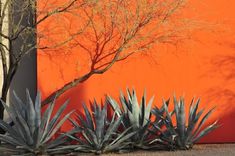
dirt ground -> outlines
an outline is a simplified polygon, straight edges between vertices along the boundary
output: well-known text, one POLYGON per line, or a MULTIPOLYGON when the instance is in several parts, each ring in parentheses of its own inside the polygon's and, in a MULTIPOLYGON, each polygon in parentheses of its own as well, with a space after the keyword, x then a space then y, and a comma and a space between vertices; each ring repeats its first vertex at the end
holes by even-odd
MULTIPOLYGON (((129 153, 121 154, 104 154, 104 156, 235 156, 235 144, 203 144, 199 145, 195 145, 193 149, 188 151, 153 151, 137 151, 129 153)), ((92 154, 84 154, 85 155, 92 156, 92 154)), ((80 155, 82 154, 78 154, 80 155)), ((83 153, 82 155, 83 156, 83 153)))
MULTIPOLYGON (((103 156, 235 156, 235 144, 202 144, 198 145, 195 145, 193 149, 192 150, 184 151, 137 151, 129 153, 119 154, 112 153, 110 154, 103 154, 103 156)), ((81 154, 75 154, 75 156, 96 156, 93 154, 83 154, 79 153, 81 154)), ((4 154, 1 151, 0 156, 9 156, 9 154, 4 154)))
POLYGON ((235 144, 203 144, 201 145, 195 145, 193 149, 188 151, 168 151, 150 152, 140 151, 132 153, 126 154, 122 154, 122 156, 235 156, 235 144))

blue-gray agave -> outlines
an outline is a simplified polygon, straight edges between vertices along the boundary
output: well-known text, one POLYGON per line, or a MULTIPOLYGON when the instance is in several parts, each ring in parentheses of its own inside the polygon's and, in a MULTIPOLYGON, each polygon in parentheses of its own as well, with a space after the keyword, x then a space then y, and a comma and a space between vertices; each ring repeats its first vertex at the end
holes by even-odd
POLYGON ((204 124, 214 110, 214 108, 209 110, 204 116, 202 116, 204 111, 204 109, 198 111, 198 107, 201 99, 197 99, 195 103, 194 98, 191 102, 189 110, 188 120, 186 123, 186 118, 185 103, 183 98, 181 97, 179 101, 174 96, 174 109, 173 113, 176 118, 176 125, 173 124, 172 119, 172 113, 169 112, 166 102, 163 99, 164 110, 165 114, 164 121, 164 125, 166 126, 166 130, 162 131, 161 135, 161 139, 165 141, 177 149, 189 149, 193 147, 194 143, 195 143, 204 136, 211 132, 213 130, 218 127, 217 122, 217 121, 208 126, 204 129, 202 129, 204 124))
MULTIPOLYGON (((164 115, 166 114, 165 107, 168 107, 170 102, 170 98, 169 100, 165 101, 163 105, 159 108, 160 107, 156 106, 151 111, 154 117, 154 119, 151 123, 149 130, 152 134, 151 139, 150 146, 155 149, 161 149, 159 150, 165 149, 169 149, 171 148, 171 144, 169 144, 171 141, 172 140, 168 138, 164 138, 165 140, 164 142, 161 138, 162 129, 164 128, 165 124, 165 119, 164 115), (167 143, 166 141, 167 139, 167 143)), ((173 111, 169 113, 170 117, 174 114, 174 111, 173 111)))
POLYGON ((135 89, 131 92, 128 88, 127 91, 127 97, 123 95, 123 93, 120 94, 121 108, 119 105, 112 97, 108 96, 107 95, 107 100, 111 105, 114 111, 116 111, 118 116, 123 116, 123 124, 125 128, 127 128, 131 127, 132 132, 138 132, 130 139, 132 139, 133 147, 136 148, 140 148, 145 149, 150 148, 149 143, 151 140, 150 135, 149 128, 151 121, 150 122, 151 114, 151 109, 154 98, 154 97, 151 98, 147 104, 146 99, 146 92, 144 92, 144 94, 139 105, 135 89))
POLYGON ((0 119, 0 127, 6 131, 6 134, 0 134, 0 140, 4 148, 16 154, 24 154, 26 153, 34 155, 50 153, 64 152, 62 151, 68 147, 58 147, 65 143, 66 141, 65 135, 62 134, 54 139, 52 139, 58 131, 64 122, 68 119, 72 112, 68 113, 61 119, 62 114, 66 107, 68 103, 63 104, 55 114, 56 115, 52 116, 52 112, 56 101, 49 105, 43 114, 41 112, 41 97, 38 91, 34 104, 31 98, 28 90, 26 91, 27 97, 26 95, 27 100, 24 102, 14 93, 15 98, 17 103, 13 103, 8 106, 2 101, 1 101, 14 125, 12 126, 5 122, 0 119))
POLYGON ((128 150, 127 148, 130 144, 131 143, 129 139, 136 133, 134 132, 130 132, 130 128, 125 130, 122 132, 119 131, 120 125, 122 121, 123 117, 122 116, 118 117, 115 111, 112 115, 112 118, 110 119, 107 118, 107 104, 103 107, 99 105, 98 105, 95 100, 94 103, 90 103, 92 108, 90 112, 89 110, 85 104, 83 106, 85 114, 83 118, 82 116, 77 114, 77 118, 78 124, 75 120, 71 120, 72 125, 78 130, 78 133, 74 135, 68 135, 70 138, 78 142, 74 149, 75 151, 80 152, 100 154, 110 152, 123 152, 128 150))

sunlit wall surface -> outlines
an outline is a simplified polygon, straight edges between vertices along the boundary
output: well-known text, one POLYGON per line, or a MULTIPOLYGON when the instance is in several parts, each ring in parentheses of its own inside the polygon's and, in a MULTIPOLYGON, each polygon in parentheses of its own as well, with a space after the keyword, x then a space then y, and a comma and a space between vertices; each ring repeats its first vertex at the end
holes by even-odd
MULTIPOLYGON (((145 55, 137 54, 123 61, 117 63, 108 71, 101 75, 95 75, 83 83, 68 91, 59 98, 58 105, 66 99, 70 98, 70 105, 69 109, 80 109, 83 101, 86 102, 94 98, 99 99, 103 98, 105 94, 109 94, 117 98, 120 90, 125 90, 126 87, 135 88, 140 96, 145 88, 148 96, 155 95, 155 101, 156 105, 161 105, 161 99, 171 97, 175 94, 178 96, 183 95, 188 104, 193 96, 201 98, 201 108, 210 108, 216 106, 218 107, 208 123, 219 118, 221 127, 216 130, 201 141, 213 143, 222 142, 235 142, 235 127, 234 123, 235 117, 235 37, 235 15, 234 13, 235 1, 231 0, 225 1, 204 0, 204 1, 191 0, 184 7, 179 15, 186 20, 185 29, 181 32, 185 34, 185 38, 173 45, 169 44, 156 45, 149 49, 150 55, 145 55)), ((59 48, 49 50, 42 46, 54 43, 59 43, 73 34, 84 24, 73 15, 65 14, 56 15, 40 24, 38 28, 39 37, 38 38, 39 42, 42 47, 38 51, 38 87, 42 91, 44 99, 54 91, 58 89, 68 82, 81 75, 84 71, 86 67, 86 60, 82 49, 75 46, 72 48, 68 48, 69 45, 64 45, 59 48)), ((49 10, 66 3, 65 1, 61 2, 50 0, 41 0, 38 5, 40 11, 39 18, 49 10)), ((69 123, 63 127, 69 129, 69 123)), ((77 40, 86 41, 82 37, 77 40)))

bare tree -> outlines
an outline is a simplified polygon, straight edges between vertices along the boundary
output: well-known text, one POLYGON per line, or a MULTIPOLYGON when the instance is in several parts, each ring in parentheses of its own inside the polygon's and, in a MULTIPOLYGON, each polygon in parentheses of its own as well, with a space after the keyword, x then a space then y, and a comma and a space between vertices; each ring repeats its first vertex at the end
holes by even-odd
MULTIPOLYGON (((80 58, 85 58, 83 63, 82 63, 83 72, 79 74, 76 78, 59 89, 55 91, 43 101, 43 105, 52 101, 55 96, 59 96, 71 88, 85 81, 95 74, 102 74, 111 68, 115 63, 126 59, 136 53, 148 53, 148 49, 153 45, 159 43, 172 43, 179 37, 180 27, 176 27, 177 23, 179 23, 179 18, 174 16, 177 10, 183 6, 184 2, 183 0, 110 0, 103 0, 101 1, 94 1, 88 5, 83 6, 70 12, 72 14, 76 13, 80 16, 77 19, 80 23, 85 22, 81 25, 86 25, 86 28, 80 34, 75 36, 68 30, 67 34, 71 36, 68 47, 63 47, 63 50, 67 49, 75 49, 77 54, 80 58)), ((40 48, 43 52, 51 54, 52 58, 57 51, 63 51, 49 44, 60 45, 54 43, 55 38, 52 37, 42 42, 40 48), (50 47, 54 47, 54 54, 52 50, 50 47)), ((84 60, 80 59, 79 62, 84 60)))
MULTIPOLYGON (((43 101, 43 104, 50 103, 55 96, 60 96, 69 89, 85 81, 95 74, 102 74, 111 68, 115 63, 126 59, 135 53, 146 52, 149 47, 156 43, 167 43, 171 42, 177 38, 181 28, 176 26, 177 21, 174 15, 184 4, 184 0, 66 0, 61 3, 55 3, 58 1, 53 1, 54 6, 49 0, 43 0, 39 1, 35 0, 5 0, 5 3, 1 0, 0 5, 0 36, 1 40, 0 45, 1 58, 3 74, 3 83, 1 99, 6 102, 7 94, 13 78, 24 56, 38 49, 46 53, 50 53, 59 49, 66 49, 76 48, 78 52, 82 56, 86 57, 87 65, 84 70, 85 72, 81 74, 73 80, 54 92, 43 101), (77 29, 72 29, 76 31, 71 32, 66 28, 68 37, 58 41, 52 36, 48 35, 37 29, 42 24, 50 20, 57 20, 59 16, 63 17, 72 16, 76 17, 78 25, 76 25, 77 29), (4 19, 9 17, 9 33, 3 32, 4 19), (22 42, 20 48, 14 49, 13 47, 16 41, 22 42), (38 38, 33 42, 28 42, 33 39, 38 38), (8 42, 2 42, 2 39, 6 40, 8 42), (6 16, 6 9, 10 10, 8 11, 6 16)), ((2 120, 4 108, 0 104, 0 117, 2 120)), ((57 23, 59 27, 61 23, 57 23)))

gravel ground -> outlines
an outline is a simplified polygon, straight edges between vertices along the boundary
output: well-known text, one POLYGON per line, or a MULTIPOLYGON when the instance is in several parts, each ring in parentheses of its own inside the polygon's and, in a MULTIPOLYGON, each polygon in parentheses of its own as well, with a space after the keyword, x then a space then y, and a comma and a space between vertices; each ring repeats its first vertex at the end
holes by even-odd
MULTIPOLYGON (((153 151, 155 152, 150 151, 146 152, 147 151, 137 151, 129 153, 121 154, 104 154, 104 156, 235 156, 235 144, 203 144, 199 145, 195 145, 193 149, 188 151, 153 151)), ((94 155, 92 154, 78 154, 84 156, 86 156, 84 155, 90 156, 94 155)))
MULTIPOLYGON (((193 149, 192 150, 184 151, 137 151, 129 153, 119 154, 112 153, 110 154, 103 154, 103 156, 235 156, 235 144, 202 144, 198 145, 195 145, 193 149)), ((94 156, 94 154, 83 154, 79 153, 81 154, 77 154, 77 156, 94 156)), ((4 152, 2 150, 0 153, 0 156, 9 156, 9 154, 4 154, 4 152)))

